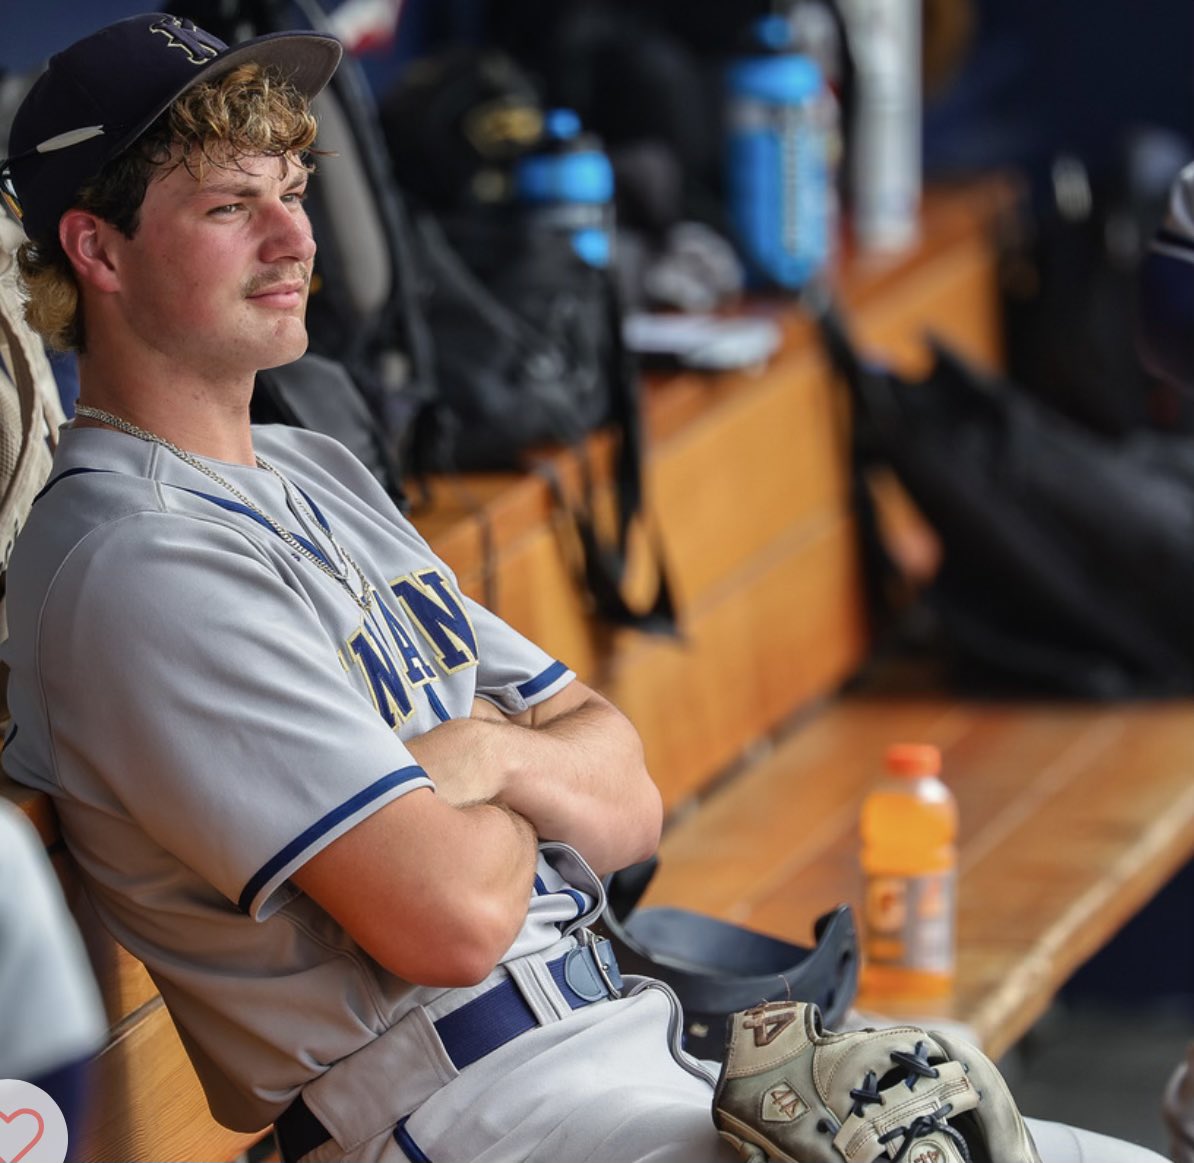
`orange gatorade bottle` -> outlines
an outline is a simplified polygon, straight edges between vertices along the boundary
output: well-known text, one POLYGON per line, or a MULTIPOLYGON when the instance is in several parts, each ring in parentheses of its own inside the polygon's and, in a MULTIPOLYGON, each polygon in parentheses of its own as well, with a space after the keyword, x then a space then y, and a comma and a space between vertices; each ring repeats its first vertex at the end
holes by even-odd
POLYGON ((885 776, 866 797, 861 812, 862 866, 865 877, 863 986, 871 996, 923 997, 945 993, 952 987, 955 956, 957 806, 951 791, 939 778, 941 759, 939 749, 930 744, 894 744, 885 752, 885 776))

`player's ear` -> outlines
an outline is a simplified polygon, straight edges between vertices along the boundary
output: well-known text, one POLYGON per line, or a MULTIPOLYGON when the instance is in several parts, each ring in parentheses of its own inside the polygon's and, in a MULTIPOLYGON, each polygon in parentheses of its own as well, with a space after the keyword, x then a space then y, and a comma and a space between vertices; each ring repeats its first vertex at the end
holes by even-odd
POLYGON ((114 260, 113 241, 121 235, 113 226, 94 214, 80 209, 71 209, 64 214, 59 223, 59 237, 60 243, 79 280, 105 293, 119 289, 118 269, 114 260))

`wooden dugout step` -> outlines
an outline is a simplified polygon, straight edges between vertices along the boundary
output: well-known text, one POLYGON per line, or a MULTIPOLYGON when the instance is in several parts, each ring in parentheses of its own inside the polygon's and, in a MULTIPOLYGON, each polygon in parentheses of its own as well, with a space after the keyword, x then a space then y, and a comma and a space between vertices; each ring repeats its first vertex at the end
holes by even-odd
POLYGON ((877 777, 886 744, 901 740, 932 742, 943 748, 943 777, 957 795, 960 817, 958 972, 953 996, 933 1001, 903 1001, 860 995, 859 1009, 931 1023, 933 1016, 966 1022, 991 1057, 1001 1056, 1032 1026, 1070 975, 1152 897, 1194 854, 1194 700, 1124 705, 959 701, 936 695, 907 697, 850 695, 835 700, 667 831, 644 904, 688 907, 808 945, 816 916, 842 901, 862 907, 858 820, 862 798, 877 777))

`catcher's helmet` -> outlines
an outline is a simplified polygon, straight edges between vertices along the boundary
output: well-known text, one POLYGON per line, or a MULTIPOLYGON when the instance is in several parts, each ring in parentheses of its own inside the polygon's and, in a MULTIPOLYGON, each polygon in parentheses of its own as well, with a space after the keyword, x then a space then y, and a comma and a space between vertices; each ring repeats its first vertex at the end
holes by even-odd
POLYGON ((1167 215, 1152 240, 1139 272, 1136 329, 1137 349, 1142 362, 1149 372, 1168 383, 1194 390, 1194 162, 1181 169, 1171 188, 1167 215))

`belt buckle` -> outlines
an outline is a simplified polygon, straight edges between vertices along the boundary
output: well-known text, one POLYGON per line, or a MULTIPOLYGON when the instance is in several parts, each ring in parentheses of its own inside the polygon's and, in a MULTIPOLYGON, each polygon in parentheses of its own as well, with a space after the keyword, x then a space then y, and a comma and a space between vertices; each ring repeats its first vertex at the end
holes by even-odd
POLYGON ((581 929, 578 934, 581 944, 565 956, 564 969, 565 980, 571 989, 587 1001, 593 1002, 606 997, 616 999, 622 996, 622 982, 613 953, 612 945, 606 938, 598 939, 589 929, 581 929))

